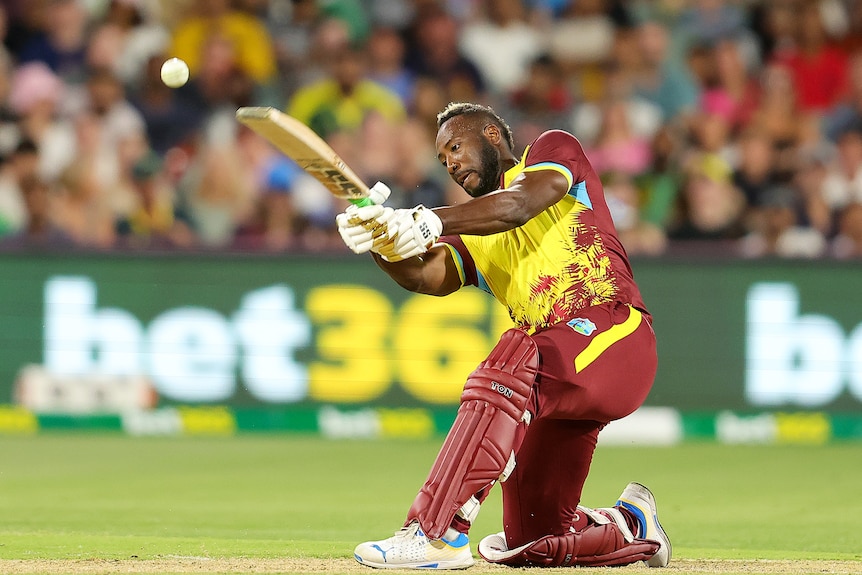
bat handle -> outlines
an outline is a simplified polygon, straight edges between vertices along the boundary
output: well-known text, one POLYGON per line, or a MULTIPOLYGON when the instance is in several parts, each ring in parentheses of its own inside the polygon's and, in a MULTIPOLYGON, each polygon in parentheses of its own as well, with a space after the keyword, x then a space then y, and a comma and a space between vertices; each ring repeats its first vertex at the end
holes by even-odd
POLYGON ((359 207, 368 206, 374 204, 373 200, 369 197, 364 197, 366 198, 354 199, 348 200, 353 204, 359 207))

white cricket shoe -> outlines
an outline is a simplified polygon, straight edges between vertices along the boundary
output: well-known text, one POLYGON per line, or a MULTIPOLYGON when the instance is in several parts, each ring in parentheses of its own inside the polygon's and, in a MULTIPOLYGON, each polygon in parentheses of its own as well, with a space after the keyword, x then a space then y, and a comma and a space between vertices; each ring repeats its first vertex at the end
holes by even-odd
POLYGON ((471 552, 467 535, 458 532, 452 540, 444 538, 437 540, 429 539, 420 528, 418 522, 414 521, 394 534, 394 536, 384 540, 367 542, 359 544, 354 551, 354 557, 361 564, 376 568, 421 569, 466 569, 475 563, 471 552))
POLYGON ((627 485, 617 501, 616 506, 622 507, 633 513, 637 518, 639 526, 635 537, 655 541, 660 544, 658 551, 646 562, 649 567, 664 567, 669 564, 672 552, 671 542, 658 520, 655 498, 649 489, 640 483, 632 482, 627 485))

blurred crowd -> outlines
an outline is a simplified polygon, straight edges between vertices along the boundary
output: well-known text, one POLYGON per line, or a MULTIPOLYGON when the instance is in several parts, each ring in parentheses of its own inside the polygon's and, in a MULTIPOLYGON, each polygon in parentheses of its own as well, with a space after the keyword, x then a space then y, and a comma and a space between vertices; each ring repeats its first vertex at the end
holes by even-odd
POLYGON ((576 134, 604 182, 606 196, 623 243, 632 256, 715 253, 743 257, 862 258, 862 0, 2 0, 0 16, 0 248, 172 249, 278 252, 345 250, 334 228, 334 215, 346 205, 233 118, 237 106, 274 106, 296 116, 324 137, 368 184, 380 180, 391 186, 394 207, 451 204, 468 200, 434 157, 435 114, 451 101, 475 101, 491 105, 512 125, 519 151, 545 129, 560 128, 576 134), (171 56, 188 62, 192 80, 177 90, 160 82, 160 64, 171 56))

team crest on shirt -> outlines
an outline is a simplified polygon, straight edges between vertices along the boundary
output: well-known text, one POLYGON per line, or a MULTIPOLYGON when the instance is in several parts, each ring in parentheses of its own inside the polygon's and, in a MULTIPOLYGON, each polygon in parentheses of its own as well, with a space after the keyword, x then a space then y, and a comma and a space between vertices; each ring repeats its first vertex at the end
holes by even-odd
POLYGON ((596 329, 596 325, 591 320, 583 318, 575 318, 567 322, 567 325, 572 328, 576 332, 585 336, 590 336, 596 329))

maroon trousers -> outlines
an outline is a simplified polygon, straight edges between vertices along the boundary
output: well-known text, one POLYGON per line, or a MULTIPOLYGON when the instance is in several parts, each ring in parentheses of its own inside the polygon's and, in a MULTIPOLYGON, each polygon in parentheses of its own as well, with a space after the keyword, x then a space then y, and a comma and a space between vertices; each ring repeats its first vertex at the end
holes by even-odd
POLYGON ((624 304, 610 304, 585 309, 576 320, 552 326, 533 335, 540 353, 541 363, 536 385, 536 416, 526 429, 514 472, 502 486, 504 528, 510 549, 549 535, 565 533, 575 521, 577 508, 590 467, 599 432, 608 422, 628 415, 642 404, 651 388, 657 368, 656 339, 647 316, 624 304))

